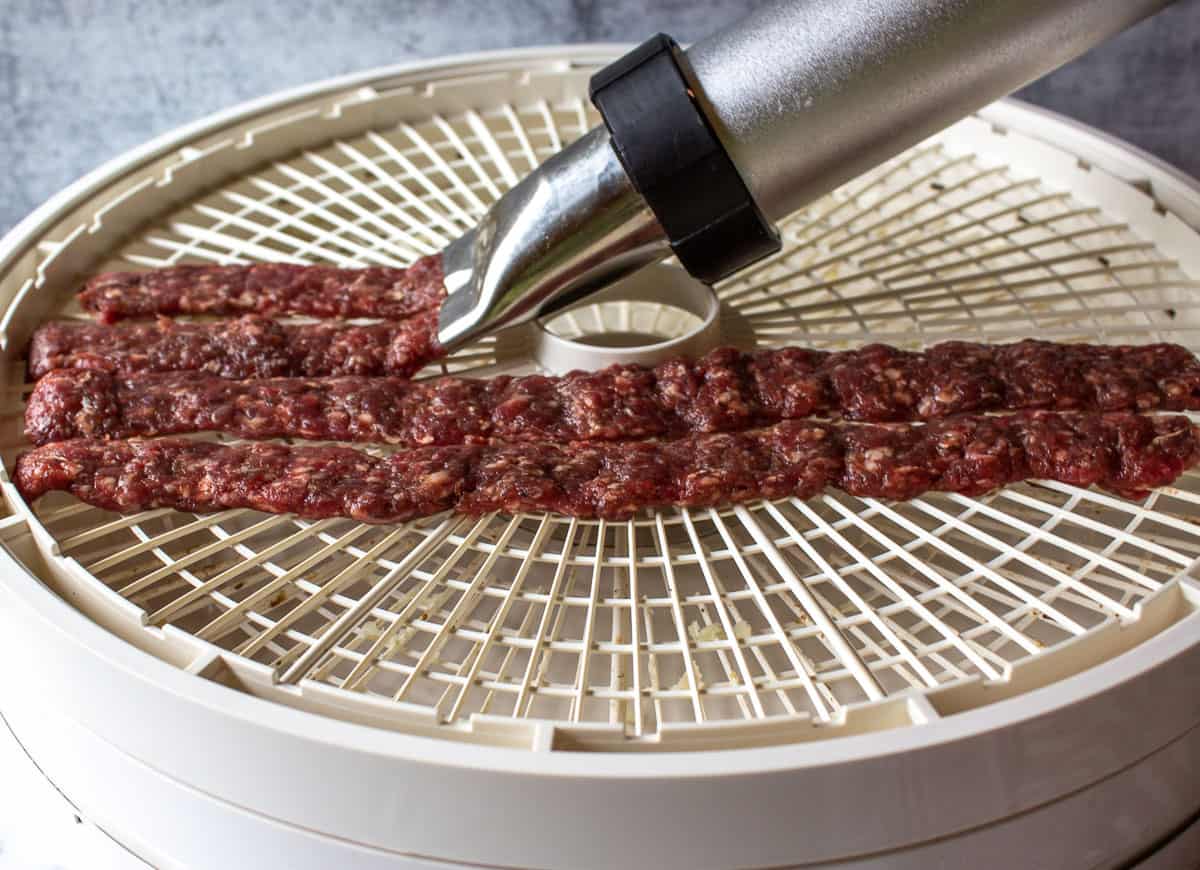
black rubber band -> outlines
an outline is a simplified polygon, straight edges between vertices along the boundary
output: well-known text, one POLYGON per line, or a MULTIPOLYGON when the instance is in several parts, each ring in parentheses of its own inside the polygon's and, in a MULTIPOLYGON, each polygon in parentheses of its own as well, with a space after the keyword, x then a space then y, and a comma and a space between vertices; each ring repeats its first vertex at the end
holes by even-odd
POLYGON ((690 79, 678 44, 668 36, 660 33, 591 77, 590 94, 610 133, 614 150, 638 192, 643 196, 666 233, 675 254, 690 274, 709 285, 780 249, 779 234, 761 212, 695 96, 697 88, 690 79))

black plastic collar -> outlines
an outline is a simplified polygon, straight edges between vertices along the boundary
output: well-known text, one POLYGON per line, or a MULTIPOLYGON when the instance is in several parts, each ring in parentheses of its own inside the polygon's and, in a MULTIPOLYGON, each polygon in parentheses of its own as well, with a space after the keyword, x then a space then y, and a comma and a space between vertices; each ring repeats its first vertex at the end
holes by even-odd
POLYGON ((605 121, 616 153, 628 175, 661 224, 679 261, 695 278, 711 284, 780 249, 779 235, 758 207, 695 96, 696 90, 678 44, 666 34, 659 34, 595 74, 590 81, 590 96, 605 121))

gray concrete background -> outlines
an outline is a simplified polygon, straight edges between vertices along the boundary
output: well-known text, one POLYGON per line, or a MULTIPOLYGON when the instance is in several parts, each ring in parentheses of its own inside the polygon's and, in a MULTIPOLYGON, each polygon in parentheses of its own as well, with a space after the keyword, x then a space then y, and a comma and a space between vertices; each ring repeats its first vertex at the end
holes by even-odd
MULTIPOLYGON (((750 0, 374 0, 0 0, 0 234, 57 190, 105 160, 161 132, 236 102, 321 78, 400 61, 462 51, 577 41, 635 41, 659 29, 686 41, 702 36, 757 4, 750 0)), ((1186 0, 1025 90, 1022 96, 1124 137, 1197 175, 1200 169, 1200 0, 1186 0)))

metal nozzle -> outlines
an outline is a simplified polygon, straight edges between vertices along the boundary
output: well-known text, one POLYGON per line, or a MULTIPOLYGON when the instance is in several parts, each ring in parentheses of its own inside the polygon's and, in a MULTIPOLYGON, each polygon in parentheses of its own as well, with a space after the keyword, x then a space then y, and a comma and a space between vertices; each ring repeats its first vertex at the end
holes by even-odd
MULTIPOLYGON (((748 253, 762 256, 771 237, 762 222, 780 218, 996 98, 1050 70, 1171 2, 1165 0, 964 0, 777 0, 688 50, 685 64, 655 67, 647 85, 611 99, 606 122, 551 159, 502 197, 475 228, 445 249, 447 296, 440 315, 439 340, 449 350, 481 335, 549 313, 674 252, 691 273, 711 282, 729 272, 695 267, 713 252, 724 252, 757 232, 760 243, 748 253), (729 217, 724 234, 708 232, 729 217), (744 192, 743 208, 728 210, 744 192), (681 215, 695 224, 681 227, 681 215)), ((680 61, 666 37, 645 44, 598 75, 604 88, 612 85, 611 69, 623 76, 666 57, 680 61)))
POLYGON ((439 342, 449 351, 497 329, 512 326, 557 310, 671 253, 666 235, 643 198, 636 191, 611 146, 608 131, 599 126, 550 159, 503 196, 474 228, 445 248, 443 258, 447 295, 439 316, 439 342))

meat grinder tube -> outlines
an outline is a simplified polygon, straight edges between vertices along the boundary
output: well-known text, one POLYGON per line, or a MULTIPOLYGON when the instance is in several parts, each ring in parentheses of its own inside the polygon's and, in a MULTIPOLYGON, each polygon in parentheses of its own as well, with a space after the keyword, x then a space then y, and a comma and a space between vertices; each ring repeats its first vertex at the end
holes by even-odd
POLYGON ((686 55, 702 88, 696 96, 760 207, 770 218, 779 219, 994 100, 1042 76, 1145 17, 1171 4, 1169 0, 793 0, 769 4, 687 50, 686 55))
MULTIPOLYGON (((687 90, 765 219, 779 219, 981 107, 1052 70, 1165 6, 1172 0, 778 0, 691 46, 679 62, 690 79, 687 90)), ((553 157, 504 195, 473 229, 447 247, 444 257, 448 295, 440 315, 439 338, 448 350, 486 334, 552 311, 672 253, 673 240, 628 174, 602 124, 553 157)))

